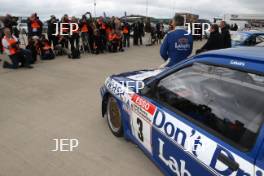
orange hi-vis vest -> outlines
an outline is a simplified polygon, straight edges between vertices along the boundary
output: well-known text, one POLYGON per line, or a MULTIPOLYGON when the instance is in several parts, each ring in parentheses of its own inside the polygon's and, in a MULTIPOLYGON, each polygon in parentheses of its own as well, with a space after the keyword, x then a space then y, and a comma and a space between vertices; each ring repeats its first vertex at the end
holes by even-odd
POLYGON ((43 48, 44 50, 48 50, 52 48, 51 47, 49 43, 47 42, 45 42, 45 44, 43 48))
MULTIPOLYGON (((16 44, 17 43, 17 39, 16 41, 12 36, 11 38, 7 38, 5 35, 4 38, 2 39, 4 39, 8 42, 9 52, 10 54, 8 55, 13 55, 17 53, 17 49, 12 47, 12 45, 16 44)), ((5 47, 4 49, 6 49, 5 47)))
POLYGON ((126 27, 123 28, 123 33, 126 34, 130 33, 129 32, 128 28, 126 27))
POLYGON ((120 39, 118 35, 116 34, 111 34, 113 33, 109 34, 109 38, 108 36, 109 41, 117 40, 120 39))
POLYGON ((86 23, 84 23, 81 29, 81 32, 88 32, 88 28, 86 23))
POLYGON ((33 20, 32 22, 31 20, 31 28, 36 30, 40 28, 40 25, 37 20, 33 20))
POLYGON ((110 33, 109 32, 108 39, 109 41, 113 41, 115 36, 114 35, 116 34, 110 33))

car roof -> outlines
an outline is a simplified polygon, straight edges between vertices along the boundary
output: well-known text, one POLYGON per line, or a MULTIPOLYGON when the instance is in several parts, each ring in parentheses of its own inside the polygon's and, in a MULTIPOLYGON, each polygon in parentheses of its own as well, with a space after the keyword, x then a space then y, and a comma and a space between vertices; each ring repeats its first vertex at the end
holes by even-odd
POLYGON ((232 59, 232 58, 238 60, 249 60, 255 62, 264 62, 264 49, 261 47, 240 47, 236 48, 232 48, 211 51, 195 56, 194 58, 211 57, 225 58, 228 57, 232 59))
POLYGON ((258 31, 241 31, 237 33, 240 33, 249 35, 256 34, 264 34, 264 32, 258 31))

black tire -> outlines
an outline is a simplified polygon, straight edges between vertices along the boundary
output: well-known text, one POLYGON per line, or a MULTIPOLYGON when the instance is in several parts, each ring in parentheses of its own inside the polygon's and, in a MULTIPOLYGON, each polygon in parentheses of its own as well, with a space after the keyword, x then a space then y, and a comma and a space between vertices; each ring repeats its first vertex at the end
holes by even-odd
POLYGON ((122 137, 123 135, 123 129, 121 113, 120 108, 116 99, 112 96, 111 95, 108 99, 107 103, 107 107, 106 116, 108 125, 112 133, 117 137, 122 137))

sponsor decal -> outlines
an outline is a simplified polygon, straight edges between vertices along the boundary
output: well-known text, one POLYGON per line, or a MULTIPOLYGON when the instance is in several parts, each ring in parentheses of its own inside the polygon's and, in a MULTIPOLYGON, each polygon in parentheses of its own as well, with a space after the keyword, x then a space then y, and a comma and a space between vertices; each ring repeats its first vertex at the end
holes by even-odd
POLYGON ((153 125, 157 128, 164 134, 178 145, 179 145, 186 151, 190 151, 193 155, 197 156, 197 151, 200 150, 203 144, 201 138, 201 136, 193 129, 189 129, 188 128, 189 132, 184 131, 184 126, 187 126, 175 118, 171 120, 167 117, 163 111, 157 110, 157 111, 154 117, 153 125))
POLYGON ((183 37, 179 39, 178 40, 175 44, 175 48, 178 50, 182 51, 189 50, 191 47, 189 43, 189 40, 185 37, 183 37))
POLYGON ((232 60, 231 59, 230 64, 244 67, 245 66, 245 62, 238 61, 234 60, 232 60))
MULTIPOLYGON (((221 175, 236 176, 249 176, 254 175, 259 176, 263 176, 263 171, 259 168, 253 169, 255 168, 254 164, 238 155, 228 150, 224 147, 214 141, 206 136, 200 133, 186 124, 174 117, 168 114, 157 108, 153 121, 153 127, 157 128, 159 132, 163 134, 165 137, 171 141, 177 146, 183 149, 186 153, 193 157, 194 160, 198 161, 201 165, 215 173, 215 172, 221 175), (229 162, 233 162, 238 164, 239 166, 237 170, 233 170, 219 159, 221 155, 224 155, 229 162)), ((165 158, 162 150, 164 145, 167 145, 165 141, 162 141, 158 138, 160 146, 159 158, 177 175, 179 175, 186 171, 185 175, 188 175, 187 171, 181 166, 182 162, 176 162, 176 159, 169 157, 165 158), (179 169, 174 169, 177 167, 179 169)), ((168 151, 163 151, 166 153, 166 157, 168 151)))
POLYGON ((136 94, 135 93, 132 97, 132 101, 146 111, 153 116, 156 110, 156 106, 152 104, 143 98, 136 94))
POLYGON ((170 170, 178 176, 191 176, 191 173, 185 168, 186 162, 184 160, 180 160, 179 163, 174 157, 170 156, 167 158, 165 158, 164 153, 164 141, 159 138, 158 140, 159 142, 159 155, 158 155, 161 161, 170 168, 170 170))
POLYGON ((107 89, 112 93, 118 97, 121 98, 123 95, 124 97, 125 92, 124 87, 116 81, 113 80, 109 78, 110 79, 107 79, 105 84, 107 89))

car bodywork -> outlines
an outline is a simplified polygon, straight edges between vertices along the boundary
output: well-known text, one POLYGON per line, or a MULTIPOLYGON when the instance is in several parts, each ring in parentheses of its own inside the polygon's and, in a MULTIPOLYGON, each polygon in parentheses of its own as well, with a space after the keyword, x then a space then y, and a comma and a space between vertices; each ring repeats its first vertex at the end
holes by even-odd
POLYGON ((253 147, 249 150, 243 150, 232 145, 206 128, 201 127, 180 113, 172 110, 157 100, 149 97, 147 92, 164 77, 184 68, 197 63, 218 66, 253 73, 264 74, 264 53, 262 48, 251 48, 235 48, 224 50, 213 51, 198 55, 190 59, 183 61, 172 68, 168 68, 155 70, 130 72, 111 76, 106 80, 105 85, 101 88, 102 104, 102 115, 106 114, 106 103, 109 96, 113 96, 117 99, 121 112, 125 138, 137 144, 143 151, 161 170, 166 175, 174 175, 183 176, 200 175, 204 176, 209 175, 235 175, 239 176, 246 175, 253 175, 260 176, 264 174, 264 147, 263 143, 264 135, 264 127, 261 125, 259 132, 253 147), (125 85, 120 82, 133 81, 131 82, 143 81, 145 85, 144 89, 137 93, 135 89, 127 89, 125 85), (194 150, 199 148, 204 150, 194 150))
POLYGON ((254 46, 262 42, 264 42, 264 32, 256 31, 244 31, 242 32, 235 32, 231 33, 232 45, 232 47, 243 47, 254 46))

